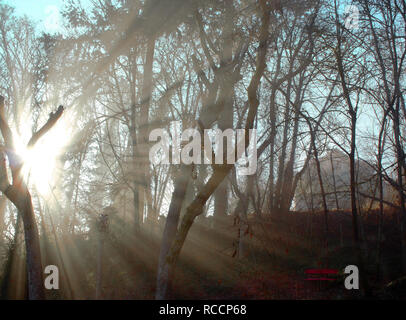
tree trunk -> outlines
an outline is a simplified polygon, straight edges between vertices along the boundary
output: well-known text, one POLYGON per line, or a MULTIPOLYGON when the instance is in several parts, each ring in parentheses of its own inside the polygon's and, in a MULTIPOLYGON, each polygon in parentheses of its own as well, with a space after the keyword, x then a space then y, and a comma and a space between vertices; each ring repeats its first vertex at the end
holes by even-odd
MULTIPOLYGON (((349 156, 350 164, 350 186, 351 208, 352 216, 353 238, 355 248, 355 252, 357 256, 359 271, 360 269, 360 274, 361 290, 365 296, 369 296, 369 288, 366 277, 359 234, 359 228, 356 193, 357 191, 356 180, 355 163, 356 141, 357 110, 352 103, 350 94, 345 77, 345 73, 343 65, 343 59, 341 49, 341 36, 339 27, 337 21, 337 37, 338 43, 335 52, 336 59, 343 95, 348 108, 348 112, 350 116, 351 136, 350 140, 351 144, 349 156)), ((336 9, 336 19, 338 19, 337 6, 336 9)))
POLYGON ((145 198, 146 193, 150 193, 150 175, 149 152, 149 143, 148 139, 150 106, 153 88, 153 65, 156 41, 155 37, 151 37, 147 42, 145 61, 143 73, 143 82, 141 102, 141 108, 139 130, 139 137, 138 152, 137 152, 139 167, 137 169, 140 173, 139 195, 140 209, 139 214, 142 222, 144 216, 145 198))
MULTIPOLYGON (((224 103, 224 107, 218 121, 219 130, 225 130, 233 127, 233 107, 234 85, 230 72, 223 71, 220 77, 221 87, 221 103, 224 103)), ((232 1, 228 0, 224 2, 225 8, 225 15, 224 27, 222 31, 222 36, 224 45, 221 51, 221 63, 225 65, 229 65, 232 63, 233 55, 233 5, 232 1)), ((217 222, 221 221, 227 215, 228 205, 229 183, 226 178, 219 186, 215 192, 214 197, 214 218, 218 219, 217 222)), ((223 158, 223 164, 226 160, 226 157, 223 158)))
POLYGON ((96 300, 98 300, 102 298, 103 283, 103 261, 104 241, 105 240, 103 234, 99 233, 98 245, 97 254, 97 266, 96 287, 96 300))
POLYGON ((246 228, 248 228, 247 219, 247 202, 242 199, 240 199, 236 210, 239 217, 239 221, 238 250, 238 258, 239 260, 243 259, 246 255, 245 248, 245 244, 246 228))
POLYGON ((400 203, 400 220, 401 240, 402 271, 406 274, 406 217, 405 196, 403 188, 403 170, 404 160, 401 139, 399 119, 400 99, 401 98, 397 98, 396 107, 394 111, 393 121, 395 141, 396 149, 397 165, 397 169, 398 191, 400 203))
POLYGON ((337 190, 336 186, 335 171, 333 159, 332 153, 330 150, 330 160, 332 173, 333 185, 334 197, 335 195, 336 210, 338 210, 340 209, 339 204, 337 190))
POLYGON ((7 254, 7 258, 3 272, 1 280, 0 291, 0 297, 5 300, 9 298, 10 285, 12 272, 13 267, 17 251, 18 238, 20 233, 21 223, 21 216, 17 214, 17 221, 15 226, 15 230, 14 237, 12 241, 9 245, 9 249, 7 254))
POLYGON ((328 252, 328 209, 325 192, 322 176, 321 171, 320 162, 318 157, 318 153, 315 141, 314 132, 311 133, 312 137, 312 143, 314 151, 314 155, 315 159, 317 172, 321 195, 324 214, 324 237, 326 249, 328 252))
POLYGON ((28 272, 28 279, 29 299, 34 300, 40 300, 45 299, 45 296, 43 284, 43 270, 42 266, 40 244, 38 230, 32 204, 31 196, 26 186, 22 183, 21 188, 11 187, 5 191, 6 196, 12 201, 17 208, 21 216, 23 221, 26 250, 26 256, 28 272))
POLYGON ((181 168, 177 174, 177 177, 175 183, 175 189, 173 193, 171 202, 166 220, 161 246, 159 258, 157 279, 156 296, 157 301, 166 299, 167 290, 170 283, 169 265, 166 260, 168 254, 176 235, 182 205, 184 201, 189 180, 192 166, 187 166, 181 165, 181 168))

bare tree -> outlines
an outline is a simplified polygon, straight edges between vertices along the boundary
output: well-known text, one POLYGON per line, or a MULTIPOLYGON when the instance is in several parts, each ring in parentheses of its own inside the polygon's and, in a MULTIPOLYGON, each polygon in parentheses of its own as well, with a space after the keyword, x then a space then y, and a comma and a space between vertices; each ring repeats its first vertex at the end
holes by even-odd
MULTIPOLYGON (((188 233, 196 217, 202 214, 205 203, 234 166, 230 164, 223 164, 221 165, 214 165, 213 173, 206 184, 202 188, 187 209, 185 214, 180 222, 180 226, 172 243, 171 248, 166 258, 165 265, 168 270, 163 278, 158 284, 156 297, 159 299, 165 299, 167 292, 167 285, 170 280, 170 276, 173 272, 181 250, 186 239, 188 233)), ((259 46, 256 67, 249 86, 247 90, 249 107, 245 128, 245 146, 249 146, 249 129, 253 128, 255 118, 258 110, 259 102, 257 95, 257 90, 266 66, 266 56, 270 22, 271 18, 270 7, 265 0, 259 1, 259 10, 261 17, 261 23, 259 37, 259 46)), ((176 192, 177 186, 174 187, 176 192)))
MULTIPOLYGON (((0 128, 5 144, 2 148, 2 155, 0 171, 0 176, 1 184, 0 189, 4 194, 15 206, 22 217, 24 229, 27 257, 28 278, 29 286, 29 298, 36 300, 45 298, 44 294, 42 276, 43 272, 42 268, 41 255, 38 231, 31 199, 31 195, 25 182, 21 172, 24 162, 17 153, 12 132, 5 117, 4 97, 0 96, 0 128), (12 175, 12 184, 10 184, 7 171, 5 154, 6 154, 12 175)), ((64 109, 61 105, 56 112, 51 114, 46 124, 33 135, 27 145, 28 148, 32 148, 38 141, 43 136, 52 128, 62 115, 64 109)))

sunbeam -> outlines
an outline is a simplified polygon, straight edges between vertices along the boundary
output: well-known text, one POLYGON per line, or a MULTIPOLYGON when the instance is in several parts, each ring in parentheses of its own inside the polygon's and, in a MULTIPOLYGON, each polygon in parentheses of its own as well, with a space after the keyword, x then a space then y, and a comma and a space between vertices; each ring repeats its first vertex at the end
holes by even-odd
POLYGON ((18 154, 23 162, 23 166, 22 173, 26 181, 29 185, 34 186, 39 193, 43 196, 48 195, 52 188, 54 181, 54 175, 58 158, 62 154, 64 149, 69 142, 71 137, 70 114, 67 113, 55 124, 53 128, 32 147, 27 147, 27 143, 33 132, 28 128, 22 131, 20 135, 14 133, 16 149, 18 154))

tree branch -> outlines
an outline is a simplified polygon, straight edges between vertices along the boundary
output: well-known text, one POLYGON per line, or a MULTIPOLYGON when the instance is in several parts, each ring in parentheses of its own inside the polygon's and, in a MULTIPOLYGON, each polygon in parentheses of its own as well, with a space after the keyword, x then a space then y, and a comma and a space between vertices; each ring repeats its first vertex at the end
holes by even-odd
POLYGON ((14 142, 12 132, 6 120, 5 115, 4 97, 0 95, 0 130, 3 136, 5 143, 7 149, 14 150, 14 142))
MULTIPOLYGON (((182 220, 176 236, 173 242, 166 261, 173 267, 176 263, 189 231, 196 217, 202 214, 204 205, 219 185, 225 178, 234 166, 233 164, 222 164, 214 167, 214 171, 210 179, 203 187, 192 202, 187 208, 182 220)), ((266 67, 266 63, 267 43, 269 35, 270 13, 266 0, 260 0, 260 6, 262 13, 262 23, 260 31, 258 53, 256 66, 256 70, 247 89, 249 106, 245 129, 245 146, 249 146, 249 129, 253 129, 254 121, 256 116, 259 103, 257 96, 257 91, 263 74, 266 67)))
POLYGON ((0 151, 0 191, 4 193, 5 193, 8 188, 9 188, 10 184, 7 171, 6 163, 6 159, 3 151, 0 151))
POLYGON ((60 105, 55 113, 51 113, 49 118, 45 125, 39 130, 35 133, 34 133, 27 146, 28 148, 32 148, 39 141, 41 137, 45 135, 48 131, 52 129, 52 128, 60 118, 62 115, 64 111, 64 106, 60 105))

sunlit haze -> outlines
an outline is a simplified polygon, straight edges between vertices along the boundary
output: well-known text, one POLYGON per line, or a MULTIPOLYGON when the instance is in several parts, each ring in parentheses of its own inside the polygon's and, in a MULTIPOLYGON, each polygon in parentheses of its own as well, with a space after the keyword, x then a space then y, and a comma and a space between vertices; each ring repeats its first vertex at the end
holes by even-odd
POLYGON ((61 155, 72 134, 71 127, 69 124, 69 115, 67 112, 49 132, 38 141, 33 148, 27 148, 27 144, 32 134, 31 130, 28 128, 22 132, 20 137, 14 132, 16 146, 18 155, 21 157, 24 163, 22 173, 28 184, 34 186, 41 195, 46 196, 52 190, 54 181, 53 180, 55 172, 57 158, 61 155))

